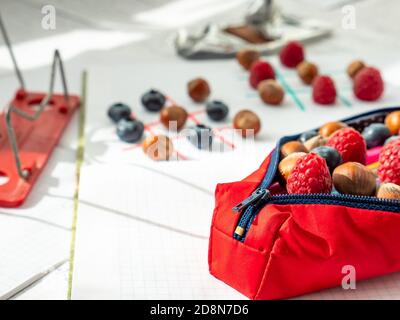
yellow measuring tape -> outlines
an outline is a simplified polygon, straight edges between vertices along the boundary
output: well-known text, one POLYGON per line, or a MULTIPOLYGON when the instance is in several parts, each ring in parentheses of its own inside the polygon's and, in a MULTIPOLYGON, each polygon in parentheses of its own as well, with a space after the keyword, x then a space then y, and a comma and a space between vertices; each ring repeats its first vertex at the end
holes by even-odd
POLYGON ((74 266, 75 247, 76 235, 76 230, 78 213, 79 201, 79 196, 80 174, 82 165, 84 160, 85 142, 85 126, 86 110, 87 88, 87 82, 88 76, 85 70, 82 75, 82 81, 81 104, 79 110, 79 118, 78 139, 78 143, 76 157, 76 186, 74 194, 73 215, 72 228, 72 232, 70 250, 69 268, 68 291, 67 296, 68 300, 71 300, 72 294, 72 285, 74 266))

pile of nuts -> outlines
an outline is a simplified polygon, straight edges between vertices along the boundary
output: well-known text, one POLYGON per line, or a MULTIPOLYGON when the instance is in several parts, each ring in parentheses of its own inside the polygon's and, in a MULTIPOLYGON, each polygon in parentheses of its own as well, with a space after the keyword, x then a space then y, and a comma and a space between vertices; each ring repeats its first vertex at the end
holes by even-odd
MULTIPOLYGON (((282 65, 288 68, 295 68, 299 79, 306 85, 312 85, 312 97, 315 103, 323 105, 332 105, 336 102, 337 92, 336 87, 333 79, 327 75, 320 75, 318 66, 315 63, 305 60, 305 51, 303 45, 295 41, 289 41, 281 50, 279 56, 282 65)), ((253 49, 243 49, 237 53, 236 58, 238 62, 245 70, 249 71, 249 80, 250 86, 258 91, 261 100, 266 104, 275 106, 281 104, 284 99, 285 92, 282 87, 276 79, 275 70, 269 62, 262 60, 259 52, 253 49)), ((373 101, 380 98, 384 90, 384 84, 380 72, 376 68, 370 67, 360 60, 355 60, 348 65, 346 71, 353 82, 353 90, 354 94, 358 99, 366 101, 373 101)))
POLYGON ((341 122, 330 122, 324 125, 317 130, 303 133, 298 140, 288 142, 281 146, 280 155, 281 159, 279 164, 277 177, 280 184, 289 193, 313 193, 326 193, 337 192, 341 194, 360 196, 375 196, 379 198, 394 199, 400 199, 400 111, 395 111, 388 114, 385 119, 385 123, 373 123, 367 126, 361 133, 341 122), (367 159, 367 151, 376 147, 380 155, 377 170, 370 168, 366 165, 367 159), (322 166, 319 158, 325 159, 322 166))
MULTIPOLYGON (((185 108, 176 104, 168 105, 168 98, 161 91, 152 89, 142 95, 141 100, 142 105, 149 112, 159 112, 160 123, 168 129, 172 131, 179 131, 184 128, 189 115, 185 108)), ((108 108, 108 116, 113 122, 117 124, 117 135, 123 141, 129 143, 136 143, 143 139, 145 125, 141 122, 133 117, 131 108, 127 105, 123 103, 115 103, 108 108)), ((202 78, 196 78, 188 82, 187 87, 187 93, 195 103, 206 103, 206 113, 211 120, 217 122, 223 121, 227 118, 229 111, 229 107, 223 102, 219 100, 208 100, 211 94, 211 88, 208 82, 202 78)), ((143 143, 143 150, 152 160, 168 160, 173 153, 174 147, 171 139, 164 135, 148 136, 143 143)), ((233 120, 233 125, 234 129, 239 130, 243 137, 254 136, 260 131, 261 126, 261 122, 258 116, 253 112, 249 110, 242 110, 236 114, 233 120)), ((188 140, 198 148, 210 150, 212 142, 212 128, 199 124, 189 128, 188 140)))

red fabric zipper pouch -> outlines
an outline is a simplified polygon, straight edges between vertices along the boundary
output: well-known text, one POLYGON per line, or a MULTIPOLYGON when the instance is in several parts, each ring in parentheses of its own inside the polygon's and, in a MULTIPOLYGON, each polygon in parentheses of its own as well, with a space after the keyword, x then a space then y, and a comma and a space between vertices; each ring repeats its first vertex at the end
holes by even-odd
MULTIPOLYGON (((298 139, 300 135, 282 138, 272 153, 267 157, 258 170, 240 182, 219 184, 215 193, 215 207, 212 221, 209 245, 209 269, 211 274, 251 299, 278 299, 292 297, 341 285, 348 269, 354 270, 356 281, 400 270, 400 201, 370 197, 339 194, 287 194, 276 182, 276 174, 280 156, 280 146, 289 141, 298 139)), ((387 114, 400 108, 398 107, 377 110, 343 120, 349 125, 360 131, 373 122, 383 122, 387 114)), ((376 155, 370 154, 369 163, 376 161, 376 155)))

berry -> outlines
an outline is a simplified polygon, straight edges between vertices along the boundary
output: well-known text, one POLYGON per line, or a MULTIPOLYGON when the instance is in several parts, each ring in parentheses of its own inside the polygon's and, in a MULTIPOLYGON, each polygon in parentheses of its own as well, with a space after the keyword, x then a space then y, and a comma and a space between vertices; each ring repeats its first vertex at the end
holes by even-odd
POLYGON ((384 90, 384 83, 379 70, 375 68, 371 67, 365 67, 357 73, 354 79, 354 84, 353 89, 355 96, 361 100, 370 101, 374 101, 378 99, 382 94, 384 90))
POLYGON ((339 152, 335 149, 331 147, 324 146, 320 146, 312 150, 311 152, 317 154, 326 160, 329 169, 332 174, 333 170, 341 164, 342 164, 342 158, 339 152))
POLYGON ((142 96, 141 101, 144 107, 149 111, 153 112, 157 112, 161 110, 165 105, 166 101, 166 97, 160 92, 156 90, 152 89, 146 93, 142 96))
POLYGON ((396 136, 392 136, 385 141, 384 145, 386 145, 391 142, 394 141, 399 140, 400 138, 400 136, 398 135, 394 135, 396 136))
POLYGON ((123 119, 130 119, 131 117, 131 112, 132 114, 131 108, 127 105, 123 103, 116 103, 112 105, 111 105, 109 109, 108 110, 108 115, 113 122, 116 123, 123 119))
POLYGON ((313 82, 313 89, 312 91, 313 99, 316 103, 324 105, 332 104, 335 102, 336 98, 336 90, 334 82, 329 76, 317 76, 313 82))
POLYGON ((144 130, 144 125, 141 121, 135 120, 129 120, 123 119, 118 122, 117 127, 117 134, 119 138, 123 141, 130 143, 134 143, 139 141, 142 138, 144 130))
POLYGON ((389 130, 384 124, 378 123, 373 123, 367 127, 363 130, 362 134, 367 144, 367 148, 372 148, 383 145, 386 139, 388 139, 391 135, 390 131, 389 130))
POLYGON ((279 55, 281 63, 285 66, 289 68, 295 68, 300 63, 304 60, 304 51, 303 47, 300 43, 295 41, 291 41, 284 46, 280 52, 280 55, 279 55))
POLYGON ((310 139, 318 135, 317 131, 313 130, 309 131, 308 131, 301 134, 299 140, 300 142, 304 143, 310 139))
POLYGON ((310 153, 298 159, 295 166, 288 177, 287 184, 287 190, 289 194, 307 194, 318 193, 329 194, 332 190, 332 179, 326 162, 323 158, 316 154, 310 153))
POLYGON ((249 81, 251 86, 255 89, 257 89, 259 83, 264 80, 271 79, 275 79, 275 73, 273 68, 268 62, 264 61, 257 61, 252 64, 250 71, 250 76, 249 81))
POLYGON ((199 149, 211 150, 212 142, 212 130, 211 128, 201 124, 200 124, 193 127, 189 128, 189 131, 188 140, 199 149))
POLYGON ((366 164, 366 143, 364 139, 360 133, 353 128, 349 127, 350 128, 344 128, 336 131, 329 139, 326 145, 334 148, 339 151, 343 159, 343 163, 350 162, 358 162, 364 165, 366 164))
POLYGON ((378 170, 378 175, 382 183, 385 182, 393 183, 399 185, 400 185, 400 139, 391 142, 384 146, 380 152, 379 161, 380 164, 378 170))
POLYGON ((213 101, 208 102, 206 106, 206 110, 207 114, 212 120, 217 121, 221 121, 225 119, 229 112, 229 109, 227 105, 221 101, 215 100, 211 100, 213 101))

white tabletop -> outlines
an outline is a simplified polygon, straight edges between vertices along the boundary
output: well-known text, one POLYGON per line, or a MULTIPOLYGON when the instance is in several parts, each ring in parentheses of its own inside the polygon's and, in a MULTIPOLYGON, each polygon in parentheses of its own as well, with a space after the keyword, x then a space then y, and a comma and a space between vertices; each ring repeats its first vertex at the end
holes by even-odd
MULTIPOLYGON (((165 63, 181 59, 175 54, 170 42, 173 31, 180 27, 212 21, 228 20, 243 11, 249 1, 244 0, 228 1, 220 0, 190 1, 190 5, 182 1, 148 0, 144 1, 118 0, 111 5, 107 0, 68 1, 54 0, 25 0, 21 1, 3 0, 0 9, 17 49, 17 53, 32 88, 44 88, 41 84, 34 81, 37 74, 44 73, 47 78, 49 61, 55 43, 60 47, 66 60, 66 66, 72 91, 79 92, 80 74, 83 69, 93 66, 125 65, 134 62, 165 63), (49 31, 43 30, 40 23, 42 17, 41 8, 48 3, 55 5, 57 12, 57 29, 49 31), (161 19, 168 12, 177 12, 176 16, 161 19), (42 49, 31 55, 28 49, 38 47, 42 49), (79 46, 74 46, 75 42, 79 40, 79 46), (204 6, 210 9, 204 11, 204 6)), ((400 2, 395 0, 380 1, 376 0, 356 1, 354 5, 356 9, 356 29, 345 29, 342 25, 343 14, 341 5, 331 7, 331 3, 345 3, 350 1, 326 1, 324 5, 315 5, 316 1, 306 0, 298 1, 282 0, 279 5, 287 12, 306 17, 318 18, 332 24, 336 30, 331 38, 310 45, 307 49, 312 55, 326 57, 331 55, 340 56, 349 61, 356 58, 367 56, 370 64, 380 66, 385 72, 389 81, 396 82, 395 70, 400 69, 400 61, 398 54, 400 47, 397 36, 400 32, 398 17, 400 2)), ((66 263, 16 296, 15 299, 65 299, 67 295, 69 265, 66 263)), ((11 91, 9 95, 0 97, 1 105, 5 105, 16 85, 9 63, 0 58, 0 81, 6 84, 6 89, 11 91)), ((0 56, 6 53, 0 50, 0 56)))

